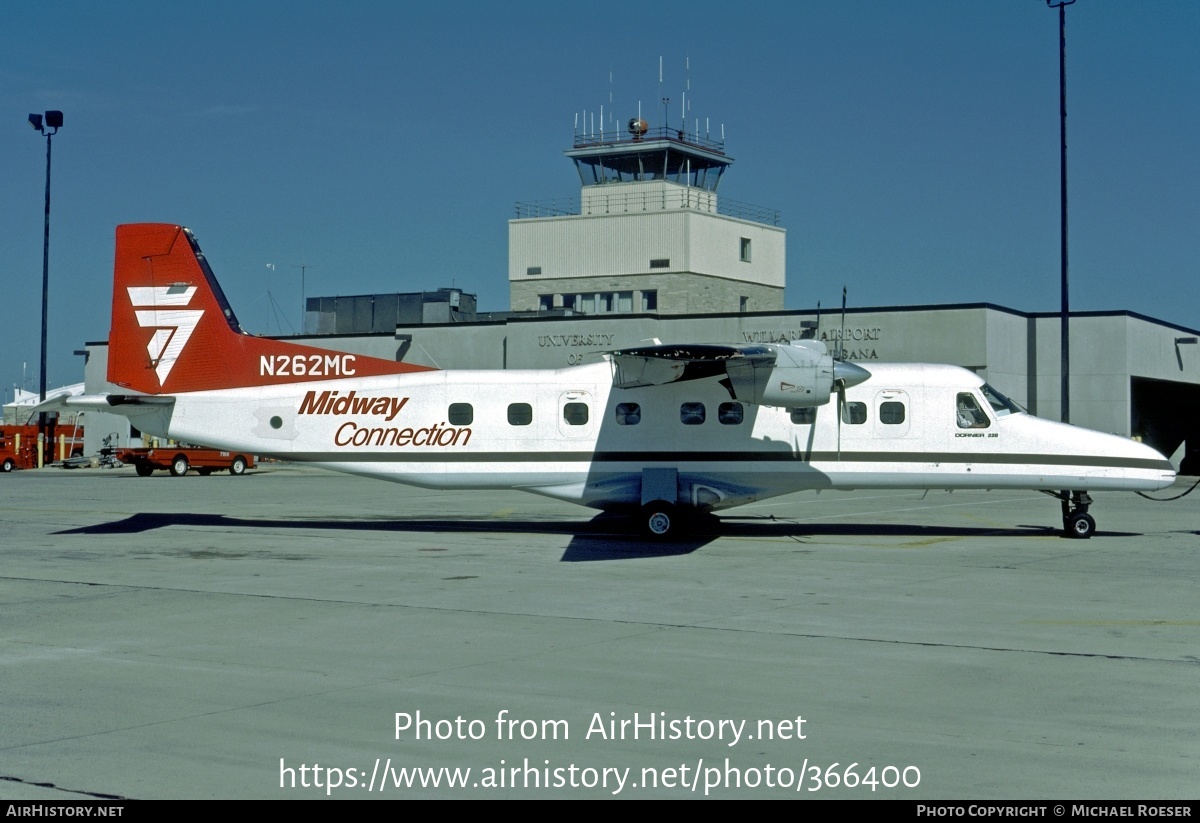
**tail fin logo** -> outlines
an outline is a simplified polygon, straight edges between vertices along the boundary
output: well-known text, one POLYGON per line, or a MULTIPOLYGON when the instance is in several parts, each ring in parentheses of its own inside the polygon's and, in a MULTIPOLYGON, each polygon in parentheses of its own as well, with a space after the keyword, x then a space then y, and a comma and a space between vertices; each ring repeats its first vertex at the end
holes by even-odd
POLYGON ((127 291, 139 326, 155 330, 146 347, 160 384, 164 385, 176 362, 195 330, 204 313, 203 309, 186 309, 197 291, 197 286, 179 285, 160 287, 128 287, 127 291))

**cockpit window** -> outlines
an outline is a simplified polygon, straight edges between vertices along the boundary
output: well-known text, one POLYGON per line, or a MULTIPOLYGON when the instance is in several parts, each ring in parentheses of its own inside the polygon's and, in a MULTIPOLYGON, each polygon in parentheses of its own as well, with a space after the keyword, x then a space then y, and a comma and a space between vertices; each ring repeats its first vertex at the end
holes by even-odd
POLYGON ((979 405, 973 394, 968 392, 957 393, 956 402, 956 418, 958 427, 965 429, 980 429, 990 427, 990 421, 979 405))
POLYGON ((1020 413, 1024 411, 1021 407, 1001 393, 997 391, 989 385, 985 383, 980 389, 984 397, 991 406, 997 417, 1002 417, 1009 414, 1016 413, 1020 413))

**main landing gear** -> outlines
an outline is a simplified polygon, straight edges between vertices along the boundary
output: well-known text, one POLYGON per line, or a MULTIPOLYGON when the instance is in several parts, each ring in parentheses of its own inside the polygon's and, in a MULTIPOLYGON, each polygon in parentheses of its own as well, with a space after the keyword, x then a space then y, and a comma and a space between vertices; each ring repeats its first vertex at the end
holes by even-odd
POLYGON ((1088 539, 1094 534, 1096 527, 1095 519, 1087 512, 1093 501, 1089 494, 1085 491, 1073 491, 1065 490, 1060 492, 1044 492, 1060 500, 1062 509, 1063 527, 1064 537, 1080 539, 1088 539))
POLYGON ((676 506, 660 500, 646 504, 642 507, 640 516, 642 531, 646 536, 656 539, 664 539, 674 538, 680 531, 680 516, 676 506))

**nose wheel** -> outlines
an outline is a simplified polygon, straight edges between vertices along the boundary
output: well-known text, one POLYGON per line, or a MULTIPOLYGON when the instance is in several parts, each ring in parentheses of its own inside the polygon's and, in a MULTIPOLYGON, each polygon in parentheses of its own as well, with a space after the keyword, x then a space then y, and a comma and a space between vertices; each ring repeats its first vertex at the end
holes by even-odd
POLYGON ((1086 491, 1063 491, 1061 492, 1046 492, 1060 500, 1062 509, 1063 531, 1065 537, 1079 539, 1088 539, 1095 533, 1096 523, 1094 518, 1087 512, 1093 501, 1086 491))

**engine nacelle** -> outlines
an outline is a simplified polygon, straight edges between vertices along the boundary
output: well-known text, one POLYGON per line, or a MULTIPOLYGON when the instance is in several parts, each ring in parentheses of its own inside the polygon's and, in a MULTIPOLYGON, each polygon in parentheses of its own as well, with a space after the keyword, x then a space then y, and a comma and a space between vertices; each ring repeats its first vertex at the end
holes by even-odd
POLYGON ((734 396, 742 402, 771 406, 790 407, 812 407, 828 403, 834 391, 834 361, 824 345, 816 341, 797 341, 788 345, 771 346, 777 355, 773 364, 749 361, 745 362, 730 361, 727 366, 734 396))
POLYGON ((751 360, 728 362, 727 369, 733 393, 738 400, 748 403, 781 407, 812 407, 827 404, 840 386, 844 388, 864 382, 871 375, 865 369, 850 363, 835 361, 822 342, 806 340, 772 347, 776 355, 774 364, 751 360))

